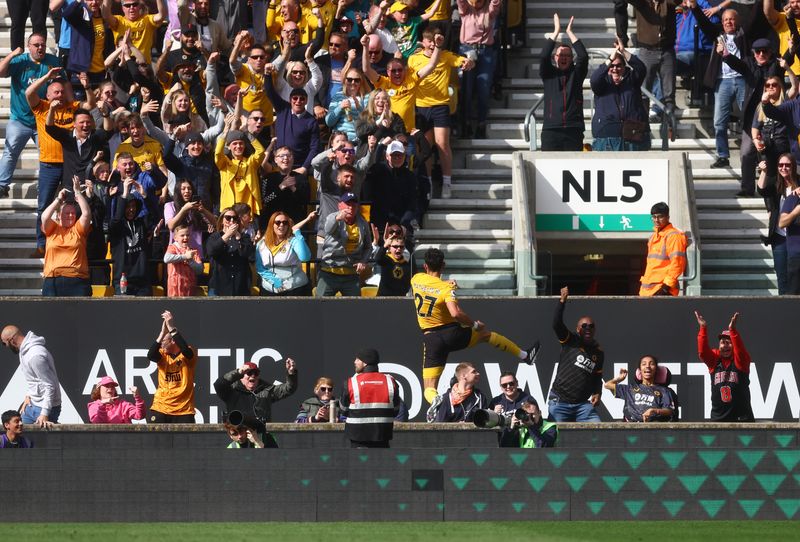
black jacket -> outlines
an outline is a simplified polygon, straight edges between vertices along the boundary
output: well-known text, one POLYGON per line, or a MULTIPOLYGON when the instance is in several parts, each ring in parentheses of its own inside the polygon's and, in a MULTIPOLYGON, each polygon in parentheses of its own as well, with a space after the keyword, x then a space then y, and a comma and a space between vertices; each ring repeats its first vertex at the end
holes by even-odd
POLYGON ((417 176, 406 167, 394 168, 385 163, 379 163, 370 168, 366 177, 363 192, 364 200, 372 202, 370 220, 382 232, 385 224, 390 221, 408 226, 416 215, 417 209, 417 176))
POLYGON ((539 74, 543 81, 544 87, 544 94, 543 129, 572 128, 585 129, 583 109, 583 83, 587 75, 589 58, 584 45, 580 40, 572 44, 575 54, 574 63, 567 70, 563 71, 556 68, 551 61, 556 42, 548 38, 547 42, 541 52, 539 74))
POLYGON ((46 125, 45 129, 48 134, 62 145, 63 155, 62 182, 63 186, 72 186, 72 176, 77 175, 84 182, 87 168, 98 151, 106 149, 108 140, 114 132, 106 132, 101 128, 90 135, 79 151, 73 129, 69 130, 53 125, 46 125))
POLYGON ((733 55, 723 56, 723 62, 744 76, 746 85, 745 89, 744 108, 742 125, 746 128, 751 126, 756 109, 761 100, 764 82, 771 76, 778 76, 783 81, 785 71, 777 62, 774 57, 764 64, 760 66, 751 55, 741 59, 733 55))
POLYGON ((237 368, 219 377, 214 383, 214 388, 220 400, 224 402, 226 415, 235 409, 247 416, 252 416, 264 423, 272 422, 271 413, 271 407, 272 403, 290 396, 296 391, 298 379, 297 371, 293 374, 287 374, 285 383, 276 385, 260 379, 253 391, 248 391, 241 382, 241 375, 237 368))
MULTIPOLYGON (((704 75, 703 84, 710 89, 714 89, 718 78, 720 77, 722 68, 722 58, 716 51, 716 45, 712 46, 711 55, 704 75)), ((710 41, 715 42, 718 36, 722 35, 723 31, 721 23, 712 23, 705 15, 699 6, 695 6, 692 11, 695 16, 698 25, 700 29, 710 41)), ((750 56, 750 47, 751 43, 749 37, 749 27, 739 27, 734 34, 734 42, 743 58, 750 56)))
POLYGON ((178 158, 174 153, 175 141, 171 137, 162 154, 166 168, 174 173, 177 179, 189 179, 194 186, 195 194, 202 198, 204 205, 207 209, 213 209, 212 202, 219 202, 213 198, 212 189, 215 185, 214 181, 216 174, 213 155, 205 151, 197 158, 190 156, 186 150, 178 158))
POLYGON ((130 194, 127 199, 120 196, 115 206, 114 215, 109 225, 109 238, 114 268, 113 285, 118 286, 122 272, 126 274, 129 284, 139 287, 145 287, 150 284, 150 278, 148 266, 152 245, 152 239, 149 235, 149 231, 144 218, 138 217, 143 201, 130 194), (131 221, 125 219, 125 208, 130 200, 137 202, 137 218, 131 221))
POLYGON ((308 215, 307 206, 311 198, 310 187, 307 175, 295 173, 290 173, 295 179, 295 190, 287 189, 283 190, 278 187, 286 176, 279 171, 275 171, 262 178, 260 183, 262 204, 262 208, 259 220, 260 229, 264 231, 272 214, 278 210, 287 213, 296 224, 308 215))
POLYGON ((623 120, 630 120, 647 122, 648 118, 642 98, 641 87, 646 75, 646 67, 636 56, 632 55, 625 73, 624 78, 620 84, 614 84, 608 72, 608 64, 604 63, 597 67, 591 76, 590 81, 592 90, 595 95, 595 111, 592 121, 592 133, 594 138, 609 137, 621 137, 623 120))
POLYGON ((250 260, 254 254, 254 245, 249 235, 244 232, 239 240, 232 238, 225 242, 222 238, 222 233, 216 231, 208 239, 206 243, 206 253, 212 260, 209 288, 214 290, 217 296, 250 296, 253 282, 250 265, 250 260))

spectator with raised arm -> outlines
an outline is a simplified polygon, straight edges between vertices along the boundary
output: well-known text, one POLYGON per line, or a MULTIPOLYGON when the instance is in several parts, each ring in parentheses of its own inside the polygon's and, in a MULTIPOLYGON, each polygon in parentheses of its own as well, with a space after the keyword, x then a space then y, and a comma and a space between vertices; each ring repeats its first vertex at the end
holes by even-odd
POLYGON ((122 0, 122 10, 124 15, 112 15, 112 0, 103 0, 102 15, 108 26, 114 33, 115 44, 129 29, 131 33, 131 42, 143 55, 148 64, 152 61, 151 56, 157 29, 168 19, 168 12, 165 0, 156 0, 157 11, 155 15, 147 14, 145 5, 143 0, 122 0))
MULTIPOLYGON (((763 0, 763 11, 767 20, 775 32, 778 36, 779 44, 779 53, 782 57, 788 51, 790 51, 790 41, 792 38, 792 27, 794 27, 794 33, 797 34, 797 20, 800 19, 800 0, 789 0, 782 3, 784 8, 780 11, 776 9, 776 4, 775 0, 763 0)), ((791 66, 792 71, 800 77, 800 62, 794 62, 791 66)))
POLYGON ((235 119, 229 114, 225 121, 225 128, 221 136, 217 139, 214 156, 216 165, 220 172, 220 199, 219 204, 221 208, 229 207, 238 202, 248 203, 256 216, 260 213, 261 205, 259 174, 265 160, 265 153, 262 149, 247 155, 246 143, 247 139, 243 132, 230 129, 235 119))
POLYGON ((409 294, 411 278, 414 272, 410 258, 410 252, 406 251, 404 235, 390 235, 388 222, 383 228, 383 238, 380 237, 379 230, 375 225, 371 223, 375 252, 374 257, 376 268, 380 270, 380 281, 377 293, 377 297, 385 297, 389 296, 404 297, 409 294))
POLYGON ((305 174, 309 173, 313 158, 321 151, 319 126, 317 120, 313 114, 309 113, 306 106, 309 100, 308 94, 304 88, 293 88, 289 94, 289 101, 284 100, 278 95, 270 78, 267 82, 267 92, 274 104, 276 113, 275 128, 276 143, 277 147, 288 147, 292 150, 296 171, 305 174))
POLYGON ((615 398, 623 399, 625 403, 623 411, 624 420, 628 422, 665 422, 671 420, 676 407, 673 402, 671 391, 664 386, 656 384, 656 376, 659 370, 658 360, 653 355, 645 355, 640 360, 637 372, 635 385, 622 384, 628 377, 628 369, 620 369, 619 375, 604 384, 605 388, 613 393, 615 398))
POLYGON ((261 178, 262 213, 259 218, 259 229, 263 231, 267 228, 267 221, 276 211, 282 211, 286 214, 296 223, 305 220, 307 213, 307 207, 311 199, 310 187, 307 174, 295 172, 294 153, 290 148, 285 146, 277 149, 275 153, 275 169, 261 178))
POLYGON ((303 269, 302 263, 307 262, 311 259, 311 252, 303 236, 302 228, 317 216, 313 210, 305 219, 295 224, 289 215, 281 211, 277 211, 270 216, 264 235, 256 244, 256 270, 261 279, 259 287, 261 296, 311 296, 311 287, 307 276, 303 269))
POLYGON ((296 362, 291 358, 286 358, 284 363, 285 371, 285 382, 277 384, 274 379, 266 380, 260 379, 261 370, 257 364, 252 362, 246 362, 240 367, 226 373, 218 378, 214 383, 214 388, 218 397, 225 404, 225 416, 229 415, 233 411, 238 411, 247 417, 252 417, 263 423, 269 423, 273 421, 271 408, 273 403, 291 396, 297 390, 298 376, 296 362))
POLYGON ((122 180, 122 191, 116 202, 113 217, 109 225, 109 239, 114 271, 112 284, 116 295, 143 296, 152 296, 151 276, 149 262, 152 251, 152 227, 156 222, 152 216, 141 216, 144 198, 135 196, 132 192, 137 191, 141 197, 142 187, 131 176, 122 180), (125 293, 121 288, 120 282, 122 274, 126 275, 128 284, 125 293))
POLYGON ((571 17, 565 31, 570 40, 572 47, 559 41, 561 29, 558 13, 553 15, 554 25, 553 33, 546 35, 547 41, 541 51, 539 74, 544 84, 544 99, 543 108, 544 116, 541 134, 541 151, 583 151, 584 120, 583 109, 583 83, 587 75, 589 58, 585 46, 571 29, 575 18, 571 17))
MULTIPOLYGON (((778 158, 781 154, 790 152, 791 148, 789 140, 787 127, 783 122, 767 117, 760 100, 756 107, 751 126, 751 137, 759 156, 766 162, 758 166, 757 173, 762 171, 761 166, 765 167, 767 175, 772 179, 776 178, 778 158)), ((786 101, 794 99, 798 92, 798 78, 790 69, 784 72, 790 81, 789 87, 784 91, 784 79, 776 75, 770 76, 764 81, 764 88, 761 100, 766 99, 771 105, 778 107, 786 101)))
POLYGON ((193 183, 187 178, 183 178, 177 181, 172 201, 165 204, 163 212, 165 223, 170 232, 169 240, 171 244, 174 239, 174 231, 180 226, 186 226, 189 237, 188 243, 191 250, 196 250, 201 261, 203 257, 203 242, 204 236, 215 231, 216 217, 212 212, 208 210, 202 198, 196 195, 193 183))
POLYGON ((313 48, 306 48, 305 61, 286 61, 292 48, 285 44, 282 55, 273 63, 273 67, 278 76, 273 81, 275 90, 285 102, 290 102, 290 94, 293 89, 300 88, 306 91, 308 99, 306 103, 306 109, 310 114, 314 114, 314 105, 317 94, 323 83, 323 75, 313 56, 314 52, 313 48), (285 74, 281 73, 285 63, 285 74))
POLYGON ((254 253, 254 247, 252 239, 243 229, 239 216, 231 207, 227 207, 221 212, 217 225, 217 231, 210 236, 206 243, 206 255, 212 259, 208 296, 247 296, 251 295, 252 276, 250 266, 250 261, 254 253))
POLYGON ((158 372, 158 385, 150 410, 149 423, 195 423, 195 384, 194 380, 197 357, 195 349, 189 345, 175 325, 174 318, 170 311, 164 311, 161 316, 162 323, 159 335, 149 349, 147 356, 150 361, 156 363, 158 372))
POLYGON ((138 391, 138 387, 132 386, 129 390, 134 399, 134 403, 120 399, 117 391, 118 383, 108 375, 99 380, 92 390, 90 396, 92 400, 87 406, 90 422, 94 424, 130 424, 134 420, 143 420, 145 416, 145 403, 138 391))
POLYGON ((266 93, 265 84, 267 78, 271 77, 271 68, 267 67, 268 58, 266 48, 262 45, 252 44, 250 35, 245 31, 236 36, 229 58, 230 66, 235 78, 236 85, 247 92, 242 101, 242 110, 249 112, 259 110, 265 115, 264 126, 271 126, 274 121, 273 106, 266 93), (247 61, 243 64, 239 58, 240 50, 247 50, 247 61), (250 42, 249 48, 244 47, 250 42))

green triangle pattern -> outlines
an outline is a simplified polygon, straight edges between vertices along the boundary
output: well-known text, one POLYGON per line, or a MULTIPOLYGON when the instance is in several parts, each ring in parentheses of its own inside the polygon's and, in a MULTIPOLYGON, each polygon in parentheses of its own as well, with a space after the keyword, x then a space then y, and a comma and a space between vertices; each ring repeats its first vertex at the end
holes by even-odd
POLYGON ((754 476, 757 481, 768 495, 772 496, 778 488, 788 476, 784 475, 764 474, 760 474, 754 476))
POLYGON ((476 502, 471 504, 473 505, 473 506, 476 511, 480 513, 481 512, 486 508, 487 504, 488 503, 482 502, 476 502))
POLYGON ((751 435, 739 435, 738 438, 744 447, 749 447, 754 437, 751 435))
POLYGON ((388 484, 389 484, 390 480, 389 478, 379 478, 375 480, 378 485, 379 485, 381 489, 385 489, 388 484))
POLYGON ((451 480, 458 490, 463 490, 470 480, 470 478, 466 477, 452 477, 451 480))
POLYGON ((675 436, 668 435, 666 436, 665 437, 665 442, 669 445, 675 444, 676 438, 675 436))
POLYGON ((633 517, 636 517, 644 506, 646 501, 623 501, 623 503, 633 517))
POLYGON ((557 469, 562 467, 561 466, 565 461, 568 457, 569 454, 566 452, 548 451, 547 456, 550 461, 557 469))
POLYGON ((765 455, 765 451, 737 451, 736 453, 739 458, 746 467, 751 471, 755 468, 765 455))
POLYGON ((511 502, 512 506, 514 510, 518 513, 520 513, 526 505, 526 503, 522 502, 511 502))
POLYGON ((630 435, 626 437, 627 440, 630 445, 634 445, 638 442, 639 438, 639 436, 634 435, 630 435))
POLYGON ((404 512, 407 508, 408 504, 406 503, 398 503, 398 508, 399 510, 404 512))
POLYGON ((730 495, 733 495, 738 489, 747 477, 744 475, 717 475, 716 477, 722 486, 727 490, 730 495))
POLYGON ((707 475, 684 475, 682 476, 678 476, 678 478, 685 488, 694 496, 707 479, 707 475))
POLYGON ((358 457, 359 461, 363 463, 364 462, 368 461, 369 457, 367 454, 360 454, 358 457))
POLYGON ((774 453, 783 466, 785 467, 787 471, 792 471, 796 465, 800 462, 800 450, 776 450, 774 453))
POLYGON ((704 462, 708 469, 712 471, 716 469, 716 468, 727 455, 727 452, 723 451, 711 450, 702 450, 698 451, 698 455, 703 462, 704 462))
POLYGON ((339 482, 342 487, 345 487, 349 484, 349 480, 347 479, 340 479, 339 482))
POLYGON ((627 482, 630 478, 627 476, 603 476, 602 478, 605 483, 614 494, 617 494, 621 489, 627 482))
POLYGON ((554 514, 557 515, 562 512, 566 505, 566 501, 548 501, 548 505, 554 514))
POLYGON ((311 481, 311 479, 301 479, 301 483, 304 487, 308 487, 310 485, 311 481))
POLYGON ((707 447, 712 445, 716 440, 716 435, 701 435, 700 438, 707 447))
POLYGON ((424 489, 427 485, 429 483, 429 479, 417 478, 415 478, 414 481, 417 486, 421 489, 424 489))
POLYGON ((671 452, 662 451, 660 454, 665 463, 673 470, 677 468, 685 458, 687 456, 687 452, 671 452))
POLYGON ((320 455, 320 460, 324 463, 328 463, 331 457, 331 455, 327 454, 324 454, 320 455))
POLYGON ((749 519, 752 519, 758 512, 764 503, 764 500, 739 500, 738 503, 749 519))
POLYGON ((648 452, 638 451, 640 452, 622 452, 622 456, 633 470, 637 470, 642 463, 648 456, 648 452))
POLYGON ((549 477, 543 477, 527 477, 528 482, 534 490, 538 493, 540 492, 549 480, 549 477))
POLYGON ((583 454, 587 460, 591 464, 593 468, 598 468, 604 461, 609 454, 605 452, 587 452, 583 454))
POLYGON ((588 479, 588 477, 572 476, 568 476, 564 478, 568 484, 575 493, 579 492, 588 479))
POLYGON ((654 494, 659 491, 659 490, 667 480, 667 476, 642 476, 641 479, 643 483, 647 486, 650 491, 654 494))
POLYGON ((593 515, 597 515, 602 509, 605 505, 606 503, 603 501, 589 501, 591 502, 587 502, 587 505, 593 514, 593 515))
POLYGON ((799 486, 800 484, 800 474, 794 474, 793 477, 798 484, 799 486))
POLYGON ((513 463, 518 467, 522 465, 528 457, 528 453, 510 453, 509 455, 513 463))
POLYGON ((477 466, 481 467, 486 461, 489 457, 489 453, 474 453, 469 455, 471 456, 471 457, 476 464, 477 466))
POLYGON ((403 465, 407 462, 410 457, 410 455, 406 454, 397 454, 396 457, 397 461, 402 465, 403 465))
POLYGON ((776 503, 781 509, 784 513, 787 519, 791 519, 797 512, 800 507, 800 499, 776 499, 776 503))
POLYGON ((503 488, 507 483, 509 479, 510 478, 502 477, 493 477, 489 479, 491 480, 490 481, 495 488, 495 489, 499 491, 503 489, 503 488))
POLYGON ((678 514, 683 507, 685 503, 684 501, 678 501, 664 501, 661 503, 673 518, 678 514))
POLYGON ((710 518, 714 518, 725 503, 725 500, 699 500, 699 502, 710 518))
POLYGON ((434 457, 436 461, 439 465, 443 465, 446 461, 448 456, 445 454, 438 454, 434 456, 434 457))
POLYGON ((795 439, 794 435, 774 435, 774 440, 778 443, 780 447, 784 448, 788 446, 795 439))

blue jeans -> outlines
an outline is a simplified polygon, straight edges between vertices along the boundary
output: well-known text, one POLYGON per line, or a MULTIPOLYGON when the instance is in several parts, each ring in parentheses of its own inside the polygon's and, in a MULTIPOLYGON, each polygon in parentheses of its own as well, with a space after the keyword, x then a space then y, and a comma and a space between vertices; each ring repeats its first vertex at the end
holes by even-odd
POLYGON ((33 138, 37 144, 38 140, 35 128, 31 128, 16 120, 9 120, 6 127, 6 133, 3 153, 0 159, 0 187, 8 187, 11 182, 11 178, 16 167, 17 161, 29 139, 33 138))
POLYGON ((778 286, 778 291, 779 295, 785 295, 788 290, 788 256, 785 238, 782 237, 777 234, 773 236, 772 246, 771 244, 774 263, 774 267, 776 274, 778 286), (774 242, 776 238, 781 238, 778 243, 774 242))
POLYGON ((47 297, 87 297, 92 295, 92 289, 89 279, 85 279, 74 277, 45 277, 42 289, 42 296, 47 297))
POLYGON ((477 120, 479 124, 485 123, 488 115, 491 88, 497 65, 498 53, 495 45, 480 49, 476 49, 473 45, 461 44, 458 51, 462 55, 474 50, 477 55, 476 66, 471 70, 463 72, 461 84, 461 93, 460 100, 464 120, 474 120, 477 112, 477 120), (477 104, 473 106, 473 94, 477 94, 477 104))
MULTIPOLYGON (((33 424, 41 413, 42 408, 31 404, 26 407, 26 408, 21 417, 22 424, 33 424)), ((49 422, 57 423, 61 412, 61 405, 52 407, 48 416, 49 422)))
POLYGON ((621 137, 612 137, 594 138, 592 145, 592 150, 597 152, 606 151, 643 151, 650 150, 651 146, 651 138, 648 134, 641 142, 626 141, 621 137))
POLYGON ((551 393, 548 398, 548 407, 549 413, 548 418, 550 421, 563 422, 601 422, 600 417, 590 402, 575 403, 575 404, 562 402, 555 396, 551 393))
POLYGON ((44 234, 41 230, 41 216, 43 212, 54 200, 60 188, 63 169, 63 164, 53 164, 40 162, 39 171, 36 231, 37 248, 45 248, 45 238, 44 234))
POLYGON ((740 110, 743 110, 743 105, 745 89, 745 82, 743 77, 736 77, 727 79, 718 79, 715 88, 714 123, 717 156, 721 158, 730 158, 728 138, 728 125, 733 101, 735 98, 740 110))

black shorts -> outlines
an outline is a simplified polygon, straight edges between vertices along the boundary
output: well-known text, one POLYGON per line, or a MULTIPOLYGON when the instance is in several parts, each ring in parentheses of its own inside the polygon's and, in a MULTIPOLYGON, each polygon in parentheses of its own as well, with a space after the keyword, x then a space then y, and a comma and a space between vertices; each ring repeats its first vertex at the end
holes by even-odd
POLYGON ((149 423, 195 423, 195 417, 193 414, 181 415, 169 415, 151 409, 150 414, 149 423))
POLYGON ((438 105, 430 107, 416 107, 416 127, 424 133, 433 128, 451 128, 450 117, 450 106, 446 104, 444 105, 438 105))
POLYGON ((438 367, 444 367, 450 352, 462 350, 470 346, 472 338, 473 332, 471 328, 458 325, 454 325, 435 330, 423 334, 424 353, 423 369, 438 367))

